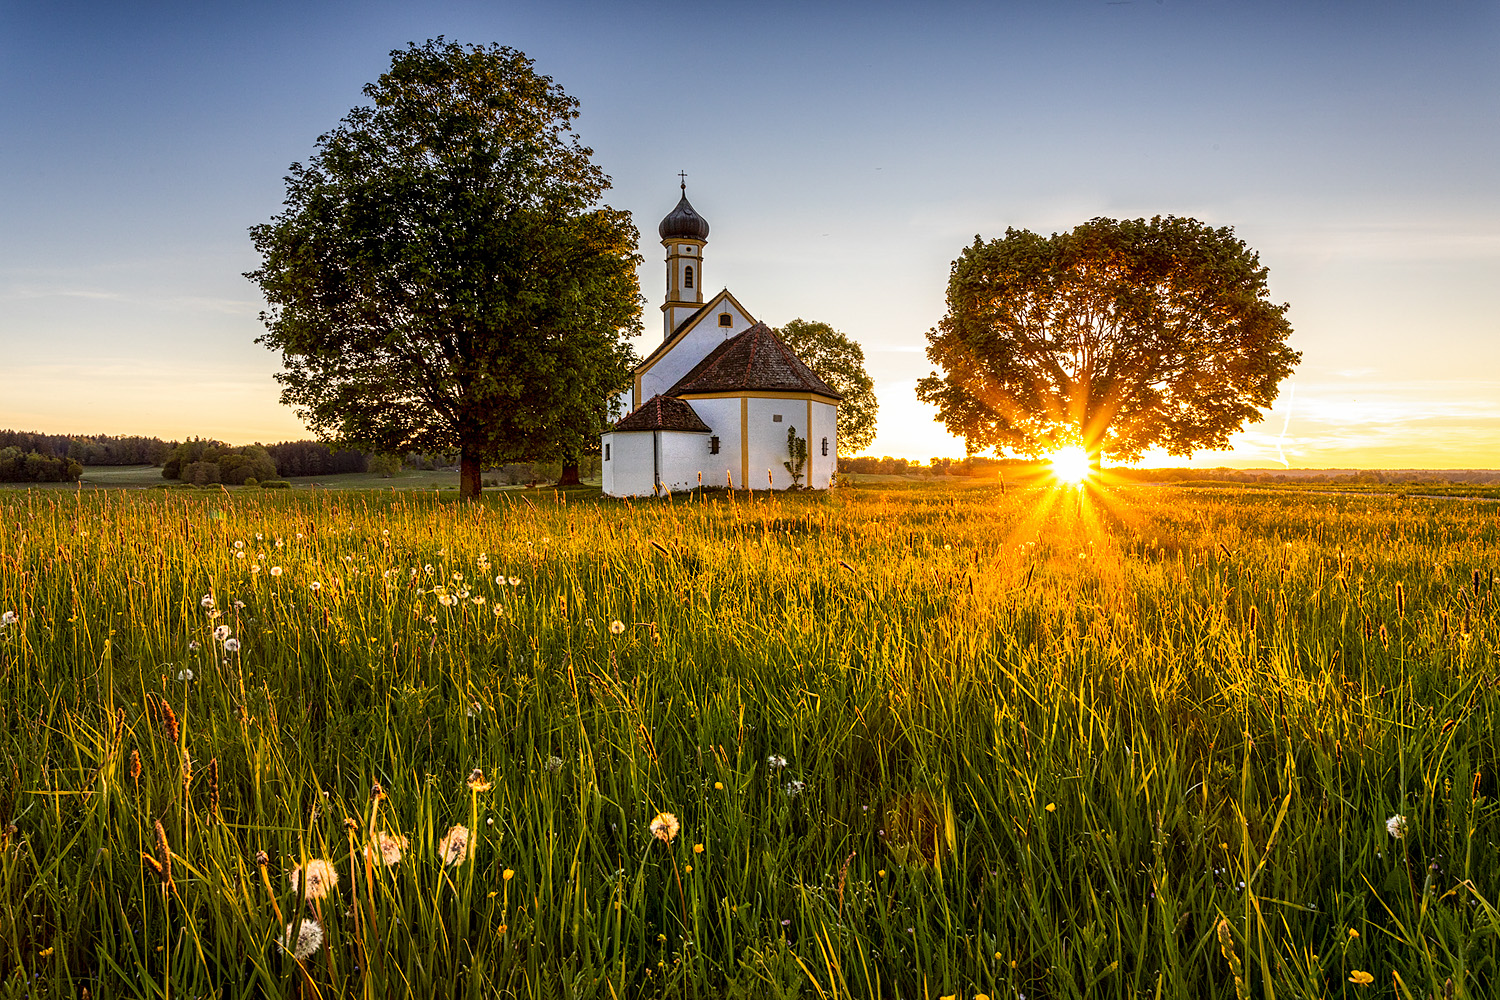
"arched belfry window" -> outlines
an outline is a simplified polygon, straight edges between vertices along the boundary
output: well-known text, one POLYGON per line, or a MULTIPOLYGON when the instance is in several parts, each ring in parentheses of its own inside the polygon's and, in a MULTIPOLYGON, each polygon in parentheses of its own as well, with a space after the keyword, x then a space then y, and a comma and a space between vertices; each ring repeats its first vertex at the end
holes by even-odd
POLYGON ((684 288, 691 289, 694 287, 694 270, 692 266, 687 266, 684 270, 684 288))

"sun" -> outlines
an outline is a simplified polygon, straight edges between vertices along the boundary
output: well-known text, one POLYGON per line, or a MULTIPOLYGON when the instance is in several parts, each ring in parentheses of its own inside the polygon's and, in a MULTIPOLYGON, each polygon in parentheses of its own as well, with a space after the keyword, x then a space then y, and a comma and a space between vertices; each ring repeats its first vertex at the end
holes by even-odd
POLYGON ((1051 462, 1053 474, 1059 481, 1080 484, 1089 479, 1093 471, 1088 453, 1081 447, 1064 447, 1052 453, 1051 462))

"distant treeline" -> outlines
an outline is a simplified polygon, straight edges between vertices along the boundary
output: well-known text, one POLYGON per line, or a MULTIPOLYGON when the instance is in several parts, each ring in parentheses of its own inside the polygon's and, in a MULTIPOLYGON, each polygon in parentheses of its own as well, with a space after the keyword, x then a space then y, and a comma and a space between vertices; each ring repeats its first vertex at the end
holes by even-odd
POLYGON ((279 443, 266 446, 258 444, 234 447, 218 441, 193 438, 176 446, 163 464, 163 477, 201 486, 215 484, 238 485, 288 477, 324 476, 345 473, 362 473, 370 470, 372 455, 361 451, 338 449, 327 443, 309 440, 279 443))
POLYGON ((1110 476, 1141 482, 1168 482, 1201 481, 1251 484, 1409 486, 1466 484, 1475 485, 1500 485, 1500 470, 1354 470, 1346 469, 1269 471, 1263 470, 1240 470, 1221 467, 1210 469, 1177 468, 1163 469, 1143 469, 1111 467, 1106 470, 1110 476))
POLYGON ((1037 469, 1042 463, 1026 459, 1004 459, 985 456, 971 456, 961 459, 933 457, 928 465, 902 458, 860 456, 839 459, 839 468, 842 472, 860 474, 943 476, 997 476, 1002 469, 1009 473, 1037 469))
POLYGON ((42 454, 34 450, 25 453, 16 445, 0 446, 0 482, 14 483, 19 482, 59 482, 76 481, 82 473, 82 467, 74 460, 42 454))
POLYGON ((54 435, 0 429, 0 448, 15 447, 26 453, 35 453, 43 457, 70 460, 80 465, 116 466, 142 464, 161 465, 177 444, 153 437, 133 436, 116 437, 112 436, 54 435))
MULTIPOLYGON (((1104 471, 1110 479, 1137 482, 1220 482, 1249 484, 1380 485, 1410 486, 1467 484, 1472 485, 1500 485, 1500 470, 1372 470, 1342 469, 1269 471, 1216 468, 1139 468, 1107 465, 1104 471)), ((889 457, 860 456, 839 459, 839 470, 846 473, 920 476, 996 477, 1002 474, 1022 478, 1049 469, 1048 461, 972 456, 961 459, 933 457, 927 466, 918 461, 889 457)))

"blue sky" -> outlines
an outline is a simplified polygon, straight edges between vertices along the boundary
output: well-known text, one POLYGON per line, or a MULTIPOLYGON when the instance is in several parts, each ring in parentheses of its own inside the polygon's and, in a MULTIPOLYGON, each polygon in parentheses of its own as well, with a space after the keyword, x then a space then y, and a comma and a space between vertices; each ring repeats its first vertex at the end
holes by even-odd
POLYGON ((664 274, 654 226, 676 201, 676 171, 687 170, 690 197, 714 228, 704 261, 709 290, 726 285, 762 320, 824 319, 864 343, 883 409, 874 452, 918 458, 962 452, 913 396, 927 330, 941 317, 948 264, 975 235, 1002 236, 1008 225, 1052 233, 1098 216, 1188 215, 1235 229, 1269 265, 1273 298, 1287 302, 1303 362, 1267 419, 1237 439, 1234 453, 1201 453, 1194 464, 1425 467, 1500 466, 1500 314, 1492 305, 1500 263, 1500 4, 1462 2, 1427 5, 1186 2, 667 4, 617 3, 9 3, 0 13, 0 425, 48 431, 204 435, 240 442, 304 436, 292 412, 277 403, 277 357, 257 346, 259 296, 242 274, 258 265, 245 230, 279 211, 284 172, 356 103, 397 46, 434 37, 518 47, 583 103, 579 131, 615 184, 608 202, 633 212, 643 235, 646 352, 657 339, 664 274))

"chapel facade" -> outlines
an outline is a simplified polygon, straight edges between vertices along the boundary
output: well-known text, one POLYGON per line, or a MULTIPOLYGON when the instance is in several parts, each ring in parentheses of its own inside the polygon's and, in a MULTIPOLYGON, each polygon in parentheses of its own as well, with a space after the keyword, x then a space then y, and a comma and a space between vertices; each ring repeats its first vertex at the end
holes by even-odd
POLYGON ((618 411, 626 415, 600 436, 604 494, 616 496, 654 495, 706 485, 745 489, 829 488, 836 472, 836 411, 842 397, 816 374, 725 288, 705 301, 703 260, 710 227, 687 200, 684 181, 679 205, 660 222, 659 235, 666 254, 666 297, 663 306, 664 340, 633 371, 632 385, 618 396, 618 411), (792 459, 787 435, 791 429, 805 444, 807 457, 797 480, 785 466, 792 459))

